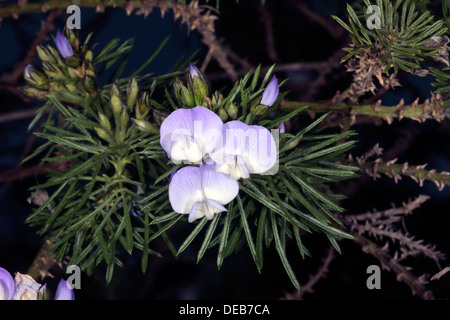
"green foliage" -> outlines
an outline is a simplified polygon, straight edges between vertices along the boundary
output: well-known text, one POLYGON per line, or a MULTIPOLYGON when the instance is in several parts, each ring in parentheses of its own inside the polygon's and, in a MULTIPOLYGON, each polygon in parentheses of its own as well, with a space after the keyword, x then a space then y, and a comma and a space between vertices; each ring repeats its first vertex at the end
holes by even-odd
POLYGON ((438 37, 444 35, 447 30, 444 25, 444 21, 440 20, 435 21, 434 16, 428 11, 423 11, 426 6, 426 1, 398 0, 394 2, 387 0, 378 0, 372 3, 368 0, 363 0, 367 8, 372 5, 380 7, 380 28, 369 29, 368 21, 374 22, 374 13, 364 10, 359 16, 351 6, 347 5, 349 20, 348 24, 338 17, 332 17, 350 33, 354 46, 344 49, 350 53, 342 59, 345 61, 355 55, 362 55, 365 49, 377 50, 381 56, 381 62, 385 67, 385 72, 393 67, 395 72, 401 69, 409 72, 413 68, 420 68, 420 62, 438 55, 437 51, 443 46, 433 45, 432 37, 438 37))
POLYGON ((286 244, 292 240, 296 244, 302 257, 310 254, 302 242, 300 230, 322 234, 339 250, 337 239, 353 237, 343 231, 335 213, 344 211, 339 205, 340 196, 328 194, 330 183, 355 177, 357 168, 339 164, 356 141, 350 139, 354 132, 336 134, 321 125, 327 113, 295 133, 281 133, 279 141, 279 169, 271 175, 256 175, 240 181, 240 193, 234 201, 228 204, 228 212, 215 215, 211 221, 204 218, 189 225, 184 215, 173 212, 167 194, 171 174, 182 166, 169 161, 159 142, 159 125, 175 109, 201 105, 214 111, 225 121, 234 119, 276 130, 281 124, 297 117, 307 106, 286 114, 280 114, 277 105, 286 93, 282 93, 272 107, 259 105, 265 87, 272 75, 272 69, 260 80, 260 67, 244 76, 227 94, 217 91, 211 92, 203 75, 192 80, 186 73, 186 62, 180 63, 174 72, 163 76, 139 75, 162 49, 167 40, 161 46, 139 69, 127 78, 120 78, 132 46, 132 40, 120 44, 115 38, 94 56, 86 43, 80 45, 73 33, 68 31, 78 62, 69 67, 67 59, 58 61, 57 66, 65 76, 55 79, 52 73, 36 69, 45 87, 31 77, 23 91, 46 102, 30 126, 38 125, 37 135, 46 142, 25 161, 39 156, 42 164, 57 163, 69 164, 65 170, 48 170, 47 181, 32 190, 47 190, 51 196, 27 218, 28 224, 39 227, 39 234, 51 241, 51 249, 59 260, 66 256, 71 256, 70 264, 77 264, 90 273, 102 262, 106 263, 106 281, 110 281, 116 265, 122 266, 120 256, 142 250, 141 271, 147 270, 149 255, 160 255, 150 247, 161 236, 174 256, 179 255, 199 237, 203 236, 196 259, 201 260, 208 249, 217 248, 217 267, 221 267, 226 257, 247 246, 259 272, 263 267, 264 248, 274 245, 285 269, 294 286, 299 290, 299 283, 287 257, 286 244), (113 75, 107 84, 87 84, 84 69, 90 63, 94 72, 90 77, 96 80, 99 73, 110 70, 113 75), (169 232, 176 227, 191 231, 180 244, 173 242, 169 232), (64 84, 53 90, 54 82, 64 84), (71 82, 76 88, 67 87, 71 82), (70 78, 70 71, 76 76, 70 78), (69 78, 70 82, 60 81, 69 78))

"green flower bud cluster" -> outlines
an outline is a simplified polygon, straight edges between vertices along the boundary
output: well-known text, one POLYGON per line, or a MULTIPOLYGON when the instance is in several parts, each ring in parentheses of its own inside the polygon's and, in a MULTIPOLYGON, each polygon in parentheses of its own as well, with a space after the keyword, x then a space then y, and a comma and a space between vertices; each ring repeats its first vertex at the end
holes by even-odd
POLYGON ((50 44, 37 46, 37 53, 41 61, 41 66, 30 66, 26 68, 24 77, 27 84, 21 90, 29 97, 43 100, 47 97, 52 96, 60 101, 78 104, 82 101, 96 96, 97 92, 96 77, 96 73, 93 61, 93 52, 85 43, 81 46, 79 40, 71 30, 65 30, 65 36, 59 33, 55 41, 55 45, 50 44), (62 38, 64 41, 65 51, 58 47, 62 38), (70 49, 71 56, 67 56, 67 49, 70 49))
POLYGON ((214 92, 210 98, 209 93, 209 89, 205 78, 202 72, 199 71, 194 65, 190 64, 190 68, 187 82, 183 83, 179 78, 175 79, 174 86, 175 95, 177 99, 183 107, 192 108, 198 106, 203 106, 215 112, 223 121, 234 120, 238 118, 238 108, 232 103, 226 103, 223 94, 218 91, 214 92))

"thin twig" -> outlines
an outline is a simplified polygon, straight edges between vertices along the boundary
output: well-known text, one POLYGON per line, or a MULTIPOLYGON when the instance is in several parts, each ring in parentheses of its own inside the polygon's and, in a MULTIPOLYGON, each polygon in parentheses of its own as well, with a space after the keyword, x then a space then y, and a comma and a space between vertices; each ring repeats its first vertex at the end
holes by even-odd
POLYGON ((279 61, 278 56, 276 49, 274 33, 273 26, 273 20, 271 15, 269 11, 265 5, 259 3, 258 7, 261 15, 260 20, 263 23, 264 27, 266 43, 266 52, 270 59, 275 62, 279 61))
POLYGON ((54 28, 54 22, 57 17, 61 14, 61 10, 55 10, 50 12, 45 23, 43 20, 41 23, 41 28, 34 39, 32 43, 29 47, 24 59, 14 68, 12 72, 3 74, 1 77, 1 82, 12 83, 16 83, 23 76, 24 70, 27 65, 32 63, 36 55, 36 49, 38 45, 39 45, 48 39, 48 35, 54 28))
POLYGON ((329 266, 333 260, 335 256, 335 249, 331 244, 328 249, 325 257, 322 264, 315 274, 310 276, 308 282, 301 286, 301 288, 299 292, 290 293, 286 293, 282 300, 302 300, 305 293, 314 293, 313 288, 320 280, 326 277, 329 270, 329 266))
POLYGON ((36 116, 36 111, 40 108, 36 107, 34 107, 29 109, 20 111, 8 112, 5 113, 0 115, 0 123, 3 123, 11 121, 27 119, 36 116))

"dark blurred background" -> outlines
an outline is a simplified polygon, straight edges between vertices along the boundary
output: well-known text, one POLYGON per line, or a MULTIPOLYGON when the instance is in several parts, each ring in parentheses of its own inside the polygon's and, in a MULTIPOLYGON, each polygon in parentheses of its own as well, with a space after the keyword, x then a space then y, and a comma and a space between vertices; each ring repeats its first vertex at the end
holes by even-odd
MULTIPOLYGON (((92 277, 82 276, 82 289, 76 291, 76 299, 278 299, 295 290, 286 274, 274 248, 265 252, 263 272, 259 274, 246 246, 237 254, 227 258, 219 272, 216 265, 216 248, 208 251, 200 263, 196 263, 196 253, 200 244, 195 242, 176 260, 161 241, 153 247, 163 253, 163 258, 150 257, 149 268, 144 275, 140 270, 140 255, 122 256, 126 267, 116 270, 112 282, 106 287, 102 267, 98 268, 92 277)), ((331 14, 345 18, 346 3, 342 1, 267 1, 264 9, 257 0, 245 1, 220 1, 220 18, 216 23, 217 38, 223 38, 230 49, 253 66, 283 65, 298 62, 323 62, 337 53, 349 40, 340 26, 331 19, 331 14), (273 32, 273 46, 267 46, 267 23, 273 32)), ((32 117, 14 120, 0 119, 0 266, 12 272, 25 273, 42 243, 35 230, 23 222, 32 210, 26 199, 31 195, 28 189, 44 179, 36 174, 24 174, 19 167, 20 161, 41 142, 26 130, 32 117)), ((125 10, 106 8, 105 13, 96 13, 94 9, 82 8, 80 38, 94 31, 91 43, 99 43, 99 49, 114 37, 123 40, 134 37, 135 41, 126 70, 131 71, 139 67, 167 36, 171 38, 161 53, 145 71, 160 74, 170 72, 178 58, 185 59, 198 49, 201 49, 194 59, 200 66, 207 52, 197 31, 190 32, 168 11, 162 19, 158 9, 146 18, 132 14, 127 16, 125 10)), ((450 200, 450 187, 440 191, 433 183, 425 182, 423 188, 407 177, 396 184, 390 178, 384 177, 375 181, 363 175, 359 180, 334 186, 335 190, 349 196, 342 203, 348 214, 365 212, 374 208, 384 210, 422 194, 430 195, 430 199, 404 221, 409 233, 431 244, 436 244, 438 250, 449 254, 450 200)), ((398 163, 408 162, 415 165, 429 163, 427 168, 450 172, 450 128, 448 119, 442 122, 428 121, 422 124, 405 119, 390 125, 360 124, 352 127, 358 134, 359 143, 351 154, 361 155, 377 144, 399 157, 398 163)), ((368 290, 366 286, 366 268, 372 264, 381 265, 375 258, 362 252, 360 247, 350 240, 341 241, 342 255, 336 253, 326 278, 321 279, 314 288, 314 293, 304 295, 304 299, 416 299, 408 286, 395 280, 395 274, 382 270, 381 290, 368 290)), ((352 78, 338 62, 335 67, 328 73, 321 86, 316 84, 318 70, 294 69, 276 74, 279 79, 290 78, 284 89, 290 91, 286 99, 303 101, 329 99, 339 90, 345 90, 352 78)), ((0 75, 10 72, 24 57, 46 15, 38 13, 20 16, 18 20, 10 18, 4 19, 0 28, 0 40, 2 44, 0 63, 0 75)), ((310 274, 315 274, 329 247, 328 239, 320 235, 305 237, 305 244, 313 256, 302 260, 295 245, 288 245, 289 258, 301 284, 306 283, 310 274)), ((402 97, 407 105, 419 97, 421 101, 430 97, 432 77, 421 78, 400 72, 399 77, 402 86, 385 93, 381 98, 384 105, 396 105, 402 97)), ((6 83, 0 81, 0 117, 12 112, 25 111, 40 104, 35 101, 25 101, 6 83)), ((212 61, 206 70, 206 75, 212 75, 210 85, 216 89, 230 89, 232 84, 216 62, 212 61)), ((404 261, 419 275, 425 273, 432 275, 440 270, 433 260, 416 259, 404 261)), ((428 285, 438 299, 450 298, 450 273, 428 285)), ((180 244, 185 232, 176 227, 169 232, 174 242, 180 244)), ((66 15, 60 14, 55 23, 56 28, 64 28, 66 15)), ((440 266, 446 268, 448 260, 440 266)), ((22 78, 17 85, 24 84, 22 78)))

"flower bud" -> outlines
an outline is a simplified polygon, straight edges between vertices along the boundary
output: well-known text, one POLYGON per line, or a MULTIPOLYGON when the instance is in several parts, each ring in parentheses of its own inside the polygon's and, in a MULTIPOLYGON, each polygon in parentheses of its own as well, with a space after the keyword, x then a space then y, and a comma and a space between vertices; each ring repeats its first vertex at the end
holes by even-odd
POLYGON ((36 47, 36 50, 39 57, 42 61, 46 61, 50 62, 55 63, 56 61, 49 50, 40 45, 36 47))
POLYGON ((98 136, 102 139, 106 141, 110 142, 110 138, 111 139, 109 134, 105 129, 96 127, 94 128, 98 136))
POLYGON ((93 77, 89 76, 86 76, 84 83, 84 85, 88 92, 93 93, 95 93, 96 89, 96 82, 93 77))
POLYGON ((230 103, 226 111, 230 118, 234 120, 237 119, 238 115, 238 110, 236 106, 232 103, 230 103))
POLYGON ((268 109, 269 107, 265 105, 258 105, 252 112, 255 116, 259 116, 264 114, 268 109))
POLYGON ((148 97, 148 93, 146 92, 144 92, 138 101, 135 108, 136 118, 139 119, 144 119, 147 115, 150 110, 150 103, 148 97))
POLYGON ((61 56, 65 59, 73 56, 73 50, 71 45, 68 39, 58 30, 56 35, 55 42, 57 48, 61 56))
POLYGON ((79 58, 75 56, 70 56, 72 57, 68 57, 65 61, 66 65, 73 68, 78 68, 80 65, 80 60, 79 58))
POLYGON ((96 74, 94 65, 90 64, 89 63, 86 69, 86 75, 89 76, 93 77, 94 79, 96 76, 96 74))
POLYGON ((185 105, 189 107, 194 107, 195 105, 194 97, 191 91, 178 79, 176 79, 174 83, 175 93, 177 97, 178 100, 185 105))
POLYGON ((128 125, 129 118, 128 113, 126 109, 122 109, 122 111, 120 117, 120 122, 121 128, 125 128, 126 129, 128 125))
POLYGON ((155 133, 153 134, 159 133, 159 130, 158 130, 149 122, 145 120, 139 119, 131 119, 131 120, 137 128, 141 131, 149 133, 155 133))
POLYGON ((62 72, 54 63, 46 61, 43 61, 42 64, 42 68, 48 77, 52 79, 63 79, 64 77, 63 73, 62 72))
POLYGON ((213 110, 215 110, 221 106, 223 102, 223 96, 220 92, 216 91, 215 91, 212 97, 212 104, 213 110))
POLYGON ((93 54, 92 50, 88 50, 85 55, 85 58, 84 59, 86 63, 92 62, 93 58, 93 54))
POLYGON ((106 130, 107 131, 111 131, 111 125, 109 119, 103 113, 99 113, 99 122, 102 128, 106 130))
POLYGON ((80 90, 79 89, 77 86, 71 83, 67 83, 66 85, 65 83, 65 86, 67 89, 68 90, 71 92, 75 93, 79 93, 80 90))
POLYGON ((30 65, 29 63, 24 69, 24 76, 25 78, 29 78, 30 76, 29 71, 28 71, 30 67, 32 67, 31 63, 30 65))
POLYGON ((203 98, 208 96, 208 87, 205 82, 204 82, 198 77, 194 77, 193 79, 192 86, 195 97, 196 96, 203 99, 203 98))
POLYGON ((263 93, 262 98, 260 102, 261 105, 264 105, 270 107, 274 104, 277 99, 279 92, 279 88, 277 78, 274 76, 265 89, 263 93))
POLYGON ((117 95, 112 95, 110 99, 110 103, 112 107, 113 111, 116 115, 119 115, 121 113, 122 107, 122 103, 120 99, 117 95))
POLYGON ((116 129, 119 131, 116 131, 116 138, 119 143, 121 143, 126 140, 126 135, 128 127, 129 118, 128 113, 126 109, 123 109, 121 114, 119 124, 120 124, 120 128, 116 129))
POLYGON ((189 63, 190 71, 189 69, 190 74, 190 78, 193 80, 196 77, 200 77, 199 70, 191 63, 189 63))
POLYGON ((47 90, 49 88, 49 84, 48 79, 45 75, 37 70, 33 67, 28 67, 27 72, 28 76, 24 78, 31 84, 31 85, 39 89, 47 90))
POLYGON ((134 104, 135 104, 139 89, 137 82, 135 78, 134 78, 130 80, 127 89, 127 106, 131 109, 134 104))
POLYGON ((161 110, 155 109, 154 108, 152 112, 154 121, 157 126, 161 126, 162 123, 168 116, 167 112, 161 110))
POLYGON ((221 107, 218 111, 218 114, 222 121, 226 122, 228 119, 228 115, 226 111, 222 108, 221 107))

